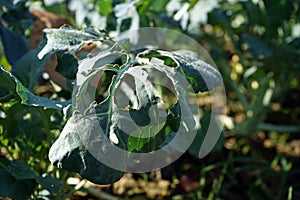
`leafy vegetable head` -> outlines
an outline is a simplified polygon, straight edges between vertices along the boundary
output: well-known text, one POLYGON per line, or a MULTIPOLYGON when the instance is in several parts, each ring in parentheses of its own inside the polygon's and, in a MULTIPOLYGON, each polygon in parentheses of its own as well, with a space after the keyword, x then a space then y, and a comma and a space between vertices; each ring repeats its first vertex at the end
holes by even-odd
MULTIPOLYGON (((73 90, 72 104, 69 109, 72 114, 62 133, 51 149, 49 155, 51 162, 62 168, 78 172, 84 177, 98 183, 107 183, 117 181, 125 171, 138 172, 150 171, 168 165, 170 160, 175 160, 188 149, 200 127, 199 121, 201 117, 195 93, 211 90, 221 84, 222 80, 218 71, 206 62, 199 60, 197 54, 189 50, 173 51, 166 51, 153 48, 141 48, 127 52, 121 45, 99 37, 97 53, 90 54, 84 59, 80 61, 73 90), (112 176, 106 176, 108 171, 112 176)), ((79 32, 72 30, 72 34, 77 35, 74 43, 69 42, 72 37, 62 37, 63 33, 58 40, 54 39, 51 43, 47 42, 40 54, 44 52, 70 49, 70 52, 78 50, 83 43, 97 40, 94 36, 84 32, 79 32)), ((51 36, 55 31, 49 30, 44 33, 51 36)))
MULTIPOLYGON (((40 101, 35 106, 57 107, 64 108, 65 113, 68 120, 60 136, 50 149, 49 158, 51 162, 61 168, 79 173, 83 177, 100 184, 107 184, 119 180, 125 171, 138 172, 145 172, 166 166, 183 154, 192 143, 197 133, 201 129, 200 122, 201 114, 199 107, 196 93, 212 90, 223 83, 220 73, 213 67, 200 59, 196 53, 190 50, 163 50, 145 45, 140 48, 134 49, 123 40, 123 43, 113 42, 104 32, 90 28, 80 31, 65 27, 58 29, 45 29, 44 37, 39 49, 38 57, 42 58, 50 53, 55 53, 63 65, 59 66, 57 71, 74 82, 72 101, 70 105, 57 104, 33 96, 11 75, 9 79, 11 87, 19 86, 23 91, 17 92, 23 102, 32 105, 31 101, 40 101), (94 51, 77 60, 75 53, 81 49, 83 45, 93 42, 98 46, 94 51)), ((207 146, 213 146, 215 142, 210 141, 207 146)), ((2 71, 0 75, 4 76, 6 72, 2 71)), ((217 136, 213 141, 217 141, 219 130, 217 136)), ((170 43, 169 38, 165 42, 170 43)))

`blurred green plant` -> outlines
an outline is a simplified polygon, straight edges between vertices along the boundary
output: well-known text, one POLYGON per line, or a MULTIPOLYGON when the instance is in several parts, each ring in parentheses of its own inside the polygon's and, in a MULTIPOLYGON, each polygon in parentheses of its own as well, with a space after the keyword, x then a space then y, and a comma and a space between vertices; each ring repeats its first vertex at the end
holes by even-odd
MULTIPOLYGON (((290 139, 299 138, 300 127, 299 120, 300 113, 299 96, 300 67, 299 0, 219 1, 193 0, 189 1, 171 0, 145 0, 135 1, 103 0, 83 1, 82 6, 76 10, 76 16, 70 16, 69 10, 75 10, 71 5, 72 1, 49 1, 23 0, 15 4, 9 1, 0 1, 1 9, 1 35, 3 50, 0 54, 1 62, 7 70, 27 52, 25 31, 30 29, 31 19, 27 6, 39 6, 49 11, 66 15, 79 27, 93 25, 100 26, 93 18, 101 19, 101 26, 111 34, 115 32, 150 26, 171 28, 185 33, 199 41, 210 53, 222 74, 225 81, 228 98, 228 116, 225 121, 227 137, 219 143, 222 151, 216 154, 217 158, 205 159, 195 170, 201 170, 200 187, 191 193, 174 196, 174 199, 239 199, 243 197, 249 199, 295 199, 300 198, 299 185, 293 177, 299 177, 299 170, 293 166, 293 159, 267 150, 253 138, 259 137, 256 131, 263 131, 270 138, 275 141, 272 135, 288 135, 282 139, 284 144, 290 139), (235 141, 229 148, 225 140, 235 141)), ((51 109, 45 109, 37 107, 30 107, 20 104, 41 99, 22 87, 28 87, 27 83, 4 81, 1 76, 1 83, 6 83, 12 87, 19 86, 19 92, 8 93, 1 84, 0 122, 1 153, 0 170, 0 186, 10 182, 9 187, 1 187, 0 193, 20 199, 32 195, 34 190, 39 191, 42 196, 44 188, 51 192, 50 199, 63 188, 73 191, 65 182, 69 174, 56 169, 52 170, 46 156, 49 149, 65 123, 61 113, 51 109), (47 178, 53 182, 49 187, 47 178)), ((197 145, 188 150, 192 153, 197 145)), ((61 95, 55 100, 62 100, 61 95)))

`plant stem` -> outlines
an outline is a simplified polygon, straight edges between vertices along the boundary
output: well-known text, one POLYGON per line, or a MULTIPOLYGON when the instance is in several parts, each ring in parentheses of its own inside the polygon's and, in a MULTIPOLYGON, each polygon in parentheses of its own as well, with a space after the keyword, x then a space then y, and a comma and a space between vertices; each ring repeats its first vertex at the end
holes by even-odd
POLYGON ((300 132, 300 125, 279 125, 268 123, 261 123, 258 125, 258 129, 266 131, 284 132, 291 133, 296 133, 300 132))

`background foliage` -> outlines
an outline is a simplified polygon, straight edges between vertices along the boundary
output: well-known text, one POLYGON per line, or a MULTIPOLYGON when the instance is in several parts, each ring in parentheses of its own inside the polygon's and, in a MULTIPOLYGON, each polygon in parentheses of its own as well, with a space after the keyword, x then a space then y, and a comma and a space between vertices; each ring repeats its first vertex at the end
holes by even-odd
MULTIPOLYGON (((33 198, 51 198, 63 199, 83 195, 113 195, 123 198, 147 198, 202 199, 300 199, 299 181, 300 132, 299 77, 300 13, 298 0, 216 1, 145 0, 135 1, 99 0, 70 1, 59 0, 35 1, 31 0, 9 1, 2 0, 1 5, 1 22, 0 26, 2 45, 0 56, 1 63, 6 70, 10 70, 21 82, 15 82, 10 79, 3 79, 8 74, 1 69, 0 125, 1 156, 0 165, 0 196, 10 196, 16 199, 33 198), (55 104, 52 109, 27 106, 35 103, 42 97, 62 102, 71 97, 68 91, 55 91, 51 85, 42 79, 39 73, 31 74, 28 68, 18 67, 17 61, 29 51, 28 37, 34 34, 33 29, 36 19, 32 17, 30 9, 40 9, 66 16, 71 24, 78 28, 91 25, 104 29, 112 35, 116 32, 148 26, 165 27, 182 32, 192 37, 202 45, 212 57, 222 74, 225 83, 228 103, 224 134, 225 139, 219 142, 214 152, 200 160, 188 153, 172 165, 153 174, 126 175, 127 185, 121 181, 109 187, 93 190, 75 174, 53 168, 50 164, 47 157, 49 149, 62 130, 65 120, 55 104), (167 186, 153 187, 153 192, 146 190, 154 183, 161 183, 167 186), (78 180, 74 186, 68 177, 74 177, 78 180)), ((30 64, 30 70, 44 65, 43 61, 30 64)), ((200 100, 204 105, 207 98, 203 95, 200 100)))

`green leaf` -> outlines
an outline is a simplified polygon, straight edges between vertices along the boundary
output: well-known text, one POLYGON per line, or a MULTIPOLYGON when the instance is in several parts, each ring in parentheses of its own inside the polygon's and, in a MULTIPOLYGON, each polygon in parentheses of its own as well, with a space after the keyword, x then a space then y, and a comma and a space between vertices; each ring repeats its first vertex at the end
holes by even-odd
POLYGON ((160 98, 154 95, 154 89, 152 83, 147 79, 152 79, 154 75, 163 75, 163 73, 158 70, 154 70, 147 66, 142 66, 142 65, 128 69, 120 78, 114 88, 113 99, 112 120, 112 124, 121 130, 130 135, 128 139, 128 151, 138 150, 139 151, 143 148, 144 144, 150 141, 164 126, 167 116, 167 112, 163 110, 160 102, 160 98), (125 103, 125 105, 119 104, 120 103, 125 103), (124 95, 124 91, 128 95, 124 95))
MULTIPOLYGON (((28 170, 28 166, 23 163, 20 161, 14 161, 13 163, 9 164, 8 165, 8 171, 1 165, 0 168, 0 195, 2 198, 9 197, 17 200, 28 199, 33 192, 36 186, 37 185, 35 179, 34 181, 35 176, 32 171, 28 170), (13 171, 13 174, 9 173, 13 171), (28 175, 25 173, 29 173, 28 175)), ((1 164, 5 163, 1 159, 1 164)))
POLYGON ((198 55, 194 52, 189 50, 182 50, 171 52, 164 51, 160 50, 146 50, 138 55, 139 57, 146 58, 159 58, 162 62, 166 63, 166 62, 170 63, 169 67, 174 67, 181 73, 182 73, 187 80, 189 82, 196 93, 200 91, 202 92, 211 90, 217 87, 222 85, 222 77, 220 73, 216 68, 205 62, 200 59, 198 55), (177 66, 173 66, 174 64, 168 60, 168 58, 173 60, 177 66))
MULTIPOLYGON (((58 193, 62 185, 61 181, 46 174, 42 176, 37 176, 33 170, 21 160, 13 160, 11 163, 7 162, 7 170, 1 167, 0 168, 0 197, 11 197, 17 199, 27 199, 33 192, 38 183, 41 184, 42 188, 47 190, 52 193, 58 193)), ((2 160, 1 163, 5 163, 5 160, 2 160)))
POLYGON ((247 34, 246 33, 242 35, 243 40, 246 41, 246 42, 248 46, 247 50, 251 52, 253 56, 260 58, 264 58, 269 57, 272 55, 272 49, 262 40, 260 38, 253 35, 247 34))
POLYGON ((221 85, 222 83, 222 79, 221 75, 218 70, 209 64, 199 59, 196 53, 186 50, 182 50, 178 51, 174 51, 172 56, 178 64, 179 68, 183 71, 185 76, 193 88, 196 93, 200 91, 202 92, 211 90, 221 85))
POLYGON ((50 53, 63 52, 67 52, 73 55, 82 47, 84 43, 88 43, 93 41, 94 40, 98 40, 101 38, 107 37, 105 33, 96 30, 86 29, 85 29, 81 31, 76 30, 68 26, 62 26, 61 28, 57 29, 45 29, 43 30, 44 34, 43 39, 40 46, 39 47, 40 51, 38 55, 39 59, 42 59, 46 54, 50 53))
POLYGON ((0 32, 2 44, 4 51, 4 53, 9 63, 12 65, 24 55, 28 52, 29 48, 27 39, 24 33, 26 29, 34 23, 34 21, 28 8, 25 0, 19 1, 4 1, 0 2, 1 12, 0 32))
POLYGON ((108 15, 112 13, 112 4, 113 0, 102 0, 104 1, 99 1, 97 2, 97 6, 98 6, 100 10, 100 14, 106 17, 110 16, 108 15))
POLYGON ((44 174, 41 176, 36 177, 36 181, 40 184, 41 184, 42 188, 46 189, 47 190, 51 193, 58 193, 60 190, 62 186, 62 182, 60 180, 50 176, 51 175, 45 174, 44 174))
POLYGON ((1 66, 0 69, 0 82, 1 86, 9 90, 11 94, 15 95, 19 99, 20 99, 23 104, 31 106, 37 106, 50 108, 54 109, 61 110, 70 103, 66 102, 63 102, 51 100, 35 95, 32 93, 25 87, 23 85, 16 77, 9 72, 7 71, 1 66))
POLYGON ((31 90, 37 85, 37 81, 39 77, 40 73, 40 69, 45 65, 46 60, 48 60, 50 56, 45 57, 41 60, 39 60, 37 56, 38 52, 38 50, 32 50, 27 53, 16 62, 13 66, 11 72, 24 86, 30 90, 31 90))
POLYGON ((61 74, 65 77, 69 79, 73 80, 75 79, 78 68, 78 62, 77 58, 70 54, 66 53, 57 53, 57 66, 55 70, 61 74))
POLYGON ((0 75, 1 87, 6 89, 10 91, 8 92, 14 93, 16 89, 16 82, 15 82, 13 77, 14 77, 13 75, 8 72, 1 66, 0 67, 0 75))
MULTIPOLYGON (((52 146, 49 153, 49 158, 52 163, 66 170, 74 171, 79 173, 82 177, 87 179, 95 183, 100 184, 109 184, 117 181, 123 176, 124 172, 119 171, 109 167, 104 164, 94 157, 89 151, 89 150, 93 149, 97 151, 98 157, 101 153, 102 158, 106 156, 105 149, 109 149, 112 144, 111 144, 107 138, 106 140, 98 133, 99 127, 99 122, 96 116, 84 116, 76 110, 68 121, 59 137, 56 141, 52 146), (85 144, 89 144, 93 146, 85 146, 85 144)), ((91 105, 89 109, 93 109, 95 105, 91 105)), ((122 162, 122 158, 118 158, 118 162, 122 162)), ((88 109, 86 112, 89 113, 88 109)))
POLYGON ((8 167, 8 172, 9 172, 17 179, 35 179, 37 176, 32 170, 29 166, 26 165, 23 161, 19 160, 13 160, 9 166, 8 167))
POLYGON ((169 113, 167 119, 167 121, 166 121, 172 131, 177 132, 179 128, 181 119, 181 110, 179 102, 178 101, 175 105, 170 108, 169 113))
POLYGON ((4 198, 7 197, 9 197, 17 200, 28 199, 33 192, 35 187, 36 187, 36 183, 35 180, 30 179, 28 180, 17 180, 12 176, 8 173, 2 170, 1 166, 0 168, 0 183, 1 187, 0 192, 0 196, 4 198))
MULTIPOLYGON (((78 59, 74 54, 79 51, 84 44, 86 44, 97 41, 101 41, 108 38, 107 37, 106 33, 100 30, 95 29, 91 28, 87 28, 79 31, 68 26, 63 26, 58 29, 44 29, 44 33, 43 38, 40 44, 38 58, 41 59, 46 55, 50 53, 55 53, 57 56, 58 65, 57 63, 56 71, 60 73, 65 77, 71 79, 75 79, 76 74, 78 70, 78 59)), ((84 54, 80 59, 84 58, 87 54, 84 54)))
POLYGON ((188 151, 190 154, 196 157, 202 157, 199 155, 204 155, 200 152, 210 152, 212 146, 213 147, 212 151, 221 151, 223 147, 224 143, 224 136, 225 135, 221 134, 215 145, 209 142, 211 141, 215 141, 215 136, 213 132, 218 133, 223 130, 221 130, 219 125, 220 123, 216 118, 215 116, 208 112, 204 112, 204 114, 202 117, 200 121, 201 127, 198 131, 196 136, 193 142, 189 148, 188 151), (211 132, 209 132, 209 127, 211 130, 211 132))

